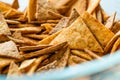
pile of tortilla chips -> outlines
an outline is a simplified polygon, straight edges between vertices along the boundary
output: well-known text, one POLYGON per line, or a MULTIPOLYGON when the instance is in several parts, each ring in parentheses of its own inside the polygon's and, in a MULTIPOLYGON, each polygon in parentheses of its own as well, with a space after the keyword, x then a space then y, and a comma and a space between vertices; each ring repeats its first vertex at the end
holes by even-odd
POLYGON ((54 69, 60 68, 63 69, 66 67, 68 67, 95 59, 97 59, 101 60, 103 56, 109 53, 112 54, 116 51, 120 49, 120 20, 115 20, 116 12, 115 12, 110 16, 107 15, 100 5, 100 0, 29 0, 29 4, 23 12, 18 11, 19 5, 18 0, 14 0, 13 4, 9 4, 4 2, 0 2, 0 15, 0 74, 6 74, 8 75, 7 80, 10 76, 15 75, 19 75, 26 74, 30 75, 36 73, 34 72, 39 72, 54 69))

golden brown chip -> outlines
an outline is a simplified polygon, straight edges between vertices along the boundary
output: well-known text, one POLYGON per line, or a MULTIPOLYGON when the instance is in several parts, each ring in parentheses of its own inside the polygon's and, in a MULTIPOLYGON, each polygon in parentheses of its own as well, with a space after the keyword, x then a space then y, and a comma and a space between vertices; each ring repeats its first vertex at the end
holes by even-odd
POLYGON ((38 69, 37 72, 46 71, 54 69, 56 69, 57 63, 56 59, 55 61, 52 62, 38 69))
POLYGON ((10 28, 10 31, 14 31, 15 33, 15 31, 23 33, 37 33, 41 32, 42 28, 38 27, 25 27, 23 28, 10 28))
POLYGON ((15 64, 15 62, 11 62, 10 67, 9 65, 9 69, 6 80, 16 80, 18 77, 19 75, 19 78, 22 73, 18 70, 18 66, 19 65, 15 64), (16 75, 17 75, 17 76, 16 77, 16 75))
POLYGON ((64 43, 57 44, 44 49, 33 52, 32 52, 28 54, 24 54, 23 57, 25 59, 26 59, 38 56, 43 55, 49 54, 54 52, 60 49, 65 45, 68 43, 66 42, 62 42, 64 43))
POLYGON ((5 67, 9 65, 13 60, 14 62, 14 59, 6 58, 4 58, 0 57, 0 70, 1 70, 5 67))
POLYGON ((7 42, 1 43, 0 46, 0 56, 9 57, 19 59, 20 57, 20 55, 17 48, 15 43, 13 41, 9 41, 7 42))
POLYGON ((92 57, 85 52, 84 51, 76 50, 71 50, 72 54, 76 55, 80 57, 88 60, 92 60, 92 57))
POLYGON ((93 52, 87 49, 84 49, 84 51, 94 58, 97 59, 101 59, 101 57, 93 52))
POLYGON ((52 46, 50 45, 38 45, 34 46, 28 46, 20 47, 19 50, 22 51, 27 51, 38 50, 46 48, 52 46))
POLYGON ((70 49, 77 49, 84 50, 82 49, 87 48, 93 51, 98 52, 103 52, 103 50, 99 44, 96 40, 95 38, 86 25, 81 18, 80 16, 75 22, 74 20, 74 23, 67 28, 65 28, 55 39, 54 38, 50 44, 52 45, 57 44, 61 42, 63 42, 67 41, 70 47, 70 49))
POLYGON ((116 12, 114 12, 113 15, 110 16, 107 20, 105 24, 106 27, 110 29, 111 29, 114 23, 115 18, 116 14, 116 12))
POLYGON ((26 60, 22 62, 19 68, 19 70, 23 73, 24 73, 28 72, 30 68, 33 64, 35 62, 36 58, 31 59, 27 60, 26 60))
POLYGON ((27 15, 28 13, 28 22, 30 22, 36 19, 35 17, 36 9, 37 0, 29 0, 28 8, 27 11, 28 9, 27 15))
POLYGON ((45 56, 41 56, 37 58, 33 64, 28 72, 28 74, 33 74, 37 69, 41 62, 47 58, 49 56, 47 55, 43 55, 45 56))
POLYGON ((12 4, 12 8, 17 9, 19 8, 19 4, 18 0, 14 0, 12 4))
POLYGON ((57 32, 47 37, 40 41, 39 40, 39 44, 48 44, 60 33, 62 32, 60 31, 57 32))
POLYGON ((119 30, 120 32, 120 20, 116 21, 118 22, 115 22, 114 26, 111 28, 112 32, 117 33, 119 30))
POLYGON ((22 36, 24 36, 30 38, 39 40, 49 37, 51 35, 45 34, 26 34, 22 36))
POLYGON ((96 10, 97 19, 101 24, 103 22, 103 18, 102 14, 101 7, 99 4, 96 10))
POLYGON ((49 33, 50 34, 52 34, 64 28, 64 26, 65 28, 68 21, 68 17, 63 17, 59 22, 49 33))
POLYGON ((0 13, 0 34, 9 35, 11 35, 11 33, 5 20, 3 15, 0 13))
MULTIPOLYGON (((82 16, 83 19, 86 24, 95 37, 104 49, 104 47, 105 47, 110 40, 114 35, 114 33, 107 28, 101 23, 92 17, 89 13, 85 12, 82 16), (106 35, 107 35, 107 36, 106 37, 106 35)), ((90 49, 89 48, 89 50, 90 50, 90 49)))
POLYGON ((9 24, 20 24, 20 22, 19 21, 11 20, 4 20, 9 24))
POLYGON ((105 11, 101 8, 101 10, 103 18, 103 22, 107 22, 106 21, 109 17, 105 11))
POLYGON ((116 33, 112 38, 111 40, 110 38, 110 40, 107 44, 104 49, 104 54, 107 54, 111 49, 116 40, 120 37, 120 31, 116 33))
POLYGON ((92 14, 92 15, 96 20, 97 18, 97 13, 96 12, 98 11, 94 10, 92 14))
POLYGON ((118 38, 114 44, 112 49, 110 53, 113 54, 118 48, 120 44, 120 38, 118 38))
POLYGON ((51 1, 43 0, 37 0, 37 5, 36 18, 39 20, 49 20, 53 19, 53 20, 62 18, 63 16, 60 14, 58 12, 53 6, 50 2, 51 1), (41 8, 41 6, 42 6, 42 7, 41 8))
POLYGON ((76 9, 77 11, 80 15, 86 11, 87 7, 87 0, 76 0, 71 7, 68 13, 71 13, 73 9, 76 9))
POLYGON ((96 8, 99 4, 100 2, 100 0, 88 0, 88 5, 87 12, 89 12, 91 14, 96 8))

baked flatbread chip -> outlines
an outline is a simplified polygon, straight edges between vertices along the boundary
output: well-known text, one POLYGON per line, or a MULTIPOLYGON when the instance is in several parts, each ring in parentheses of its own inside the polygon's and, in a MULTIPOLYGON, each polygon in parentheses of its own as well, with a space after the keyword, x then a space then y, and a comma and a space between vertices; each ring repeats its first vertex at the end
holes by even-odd
POLYGON ((0 56, 9 57, 19 59, 20 57, 20 55, 17 48, 15 43, 13 41, 9 41, 7 42, 1 43, 0 46, 0 56))
POLYGON ((101 23, 103 22, 103 18, 102 14, 101 7, 99 4, 98 7, 96 9, 97 20, 101 23))
POLYGON ((117 33, 119 30, 120 32, 120 20, 118 20, 118 21, 114 23, 113 27, 111 28, 112 32, 117 33))
POLYGON ((3 15, 0 13, 0 34, 9 35, 11 35, 11 33, 5 20, 3 15))
POLYGON ((34 58, 32 59, 26 60, 22 62, 19 68, 19 70, 23 73, 28 72, 31 66, 32 66, 36 59, 34 58))
POLYGON ((72 6, 69 11, 70 14, 74 8, 75 9, 77 10, 77 11, 80 15, 86 11, 87 7, 87 1, 89 0, 76 0, 72 6))
POLYGON ((37 0, 29 0, 28 8, 27 11, 28 9, 27 15, 28 13, 28 22, 29 22, 36 19, 35 17, 36 9, 37 0))
POLYGON ((113 54, 118 48, 120 44, 120 38, 118 38, 114 44, 112 50, 111 49, 111 54, 113 54))
POLYGON ((59 31, 47 37, 40 41, 39 40, 39 44, 49 44, 58 34, 62 31, 59 31))
POLYGON ((63 42, 67 41, 71 49, 77 49, 84 50, 82 49, 87 48, 93 51, 98 52, 103 52, 103 50, 92 34, 84 22, 81 18, 80 16, 76 21, 75 20, 73 24, 72 24, 67 28, 62 31, 56 38, 52 40, 50 44, 52 45, 57 44, 61 42, 63 42))
POLYGON ((1 58, 0 56, 0 69, 1 69, 8 65, 13 61, 14 61, 14 59, 6 58, 1 58))
POLYGON ((14 0, 12 4, 12 8, 17 9, 19 8, 19 4, 18 0, 14 0))
POLYGON ((110 40, 114 35, 114 33, 107 28, 101 23, 94 18, 87 12, 85 12, 82 16, 83 19, 86 24, 90 30, 96 38, 102 47, 104 48, 110 40))
POLYGON ((16 65, 15 62, 11 62, 10 67, 9 65, 9 69, 6 80, 17 80, 18 76, 20 76, 22 73, 19 71, 17 63, 16 65))
POLYGON ((116 14, 116 12, 114 12, 107 20, 105 24, 106 27, 110 29, 111 29, 114 23, 115 18, 116 14))
POLYGON ((53 18, 53 20, 62 18, 63 16, 60 14, 58 12, 53 6, 50 2, 51 1, 45 0, 37 0, 37 4, 36 17, 38 20, 52 20, 53 18))
POLYGON ((88 5, 87 12, 89 12, 91 14, 96 8, 99 4, 100 2, 100 0, 88 0, 88 5))

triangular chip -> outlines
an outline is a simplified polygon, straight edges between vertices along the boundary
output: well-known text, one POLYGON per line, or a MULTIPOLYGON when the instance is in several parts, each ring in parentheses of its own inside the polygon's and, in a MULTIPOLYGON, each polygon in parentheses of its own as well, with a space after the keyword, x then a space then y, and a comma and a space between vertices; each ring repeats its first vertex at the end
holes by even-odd
POLYGON ((7 42, 1 43, 0 46, 0 56, 9 57, 19 59, 20 57, 20 55, 17 48, 15 43, 13 41, 9 41, 7 42))
POLYGON ((119 20, 115 22, 113 27, 111 28, 112 32, 117 33, 119 30, 120 32, 120 20, 119 20))
POLYGON ((85 12, 82 16, 83 19, 87 26, 88 26, 90 30, 99 42, 102 46, 104 48, 110 40, 114 35, 114 33, 107 28, 101 23, 91 16, 89 13, 85 12))
POLYGON ((96 8, 98 6, 100 2, 100 0, 88 0, 88 5, 87 12, 92 13, 96 8))
POLYGON ((105 24, 106 27, 110 29, 111 29, 114 23, 115 18, 116 14, 116 12, 114 12, 107 20, 105 24))
POLYGON ((0 34, 9 35, 11 35, 11 33, 5 20, 3 15, 0 13, 0 34))
POLYGON ((114 44, 112 50, 111 49, 111 54, 113 54, 118 48, 120 44, 120 38, 118 38, 114 44))
POLYGON ((77 13, 76 9, 73 9, 71 13, 70 17, 63 17, 55 27, 56 28, 53 28, 52 32, 51 30, 49 34, 52 34, 58 31, 63 29, 64 28, 68 27, 80 16, 78 12, 77 13))
POLYGON ((9 65, 9 69, 6 80, 17 80, 18 76, 20 76, 22 73, 19 71, 17 63, 16 65, 15 62, 11 62, 10 67, 9 65), (16 77, 16 75, 17 75, 17 76, 16 77))
POLYGON ((98 52, 103 52, 102 48, 101 47, 92 34, 86 25, 81 18, 80 16, 76 21, 67 28, 62 31, 50 44, 54 45, 52 44, 58 44, 58 43, 67 41, 71 49, 81 49, 84 50, 82 49, 87 48, 93 51, 98 52))
POLYGON ((14 0, 12 4, 12 8, 17 9, 19 8, 19 4, 18 0, 14 0))
POLYGON ((0 69, 1 69, 8 65, 13 61, 15 60, 13 59, 5 58, 1 58, 0 56, 0 69))
POLYGON ((79 14, 82 14, 85 10, 86 12, 87 6, 87 1, 89 0, 76 0, 70 9, 68 13, 71 13, 73 9, 76 9, 79 14))
POLYGON ((62 31, 59 31, 47 37, 40 41, 39 40, 39 44, 49 44, 58 34, 62 31))
POLYGON ((35 20, 36 7, 37 0, 29 0, 28 8, 27 11, 28 9, 27 15, 28 13, 28 20, 29 22, 33 20, 35 20))
POLYGON ((101 6, 99 5, 96 10, 97 20, 102 23, 103 22, 103 18, 101 8, 101 6))
POLYGON ((59 60, 58 59, 57 68, 65 68, 67 64, 70 53, 70 49, 68 47, 65 53, 64 53, 62 58, 59 60))
POLYGON ((22 62, 19 68, 19 70, 23 73, 28 72, 31 66, 32 64, 33 66, 33 62, 34 63, 36 59, 34 58, 32 59, 26 60, 22 62))
POLYGON ((46 20, 59 19, 63 17, 63 16, 58 13, 58 12, 53 6, 50 2, 51 1, 45 0, 37 0, 37 5, 36 18, 39 20, 46 20), (41 6, 42 6, 42 7, 41 8, 41 6))
POLYGON ((46 71, 54 69, 56 69, 57 61, 56 60, 52 62, 38 69, 37 72, 46 71))

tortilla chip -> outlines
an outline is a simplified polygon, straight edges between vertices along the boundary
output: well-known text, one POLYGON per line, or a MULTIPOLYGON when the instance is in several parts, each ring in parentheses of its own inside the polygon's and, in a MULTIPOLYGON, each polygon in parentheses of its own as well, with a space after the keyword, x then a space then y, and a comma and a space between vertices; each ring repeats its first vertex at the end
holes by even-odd
POLYGON ((28 22, 30 22, 36 19, 35 17, 36 9, 37 0, 29 0, 28 9, 27 8, 28 12, 27 11, 28 15, 28 22))
POLYGON ((19 8, 19 4, 18 0, 14 0, 12 4, 12 8, 17 9, 19 8))
POLYGON ((22 62, 19 68, 19 70, 23 73, 24 73, 28 72, 31 66, 32 66, 36 59, 34 58, 32 59, 26 60, 22 62))
POLYGON ((118 48, 120 44, 120 38, 118 38, 114 44, 112 49, 110 53, 113 54, 118 48))
MULTIPOLYGON (((82 16, 83 19, 86 24, 95 37, 103 48, 105 47, 110 40, 114 35, 114 33, 107 28, 101 23, 92 17, 89 13, 85 12, 82 16), (107 36, 106 37, 106 35, 107 35, 107 36)), ((89 50, 90 50, 90 49, 89 48, 89 50)))
POLYGON ((101 47, 92 34, 86 25, 81 18, 80 16, 75 22, 74 20, 74 23, 67 28, 65 29, 54 39, 52 41, 50 44, 53 45, 54 44, 58 44, 58 43, 67 41, 70 47, 70 49, 77 49, 84 50, 82 49, 87 48, 93 51, 98 52, 103 52, 102 48, 101 47))
POLYGON ((84 51, 76 50, 71 50, 72 54, 76 55, 80 57, 88 60, 92 60, 92 57, 85 52, 84 51))
POLYGON ((62 18, 63 16, 58 13, 58 12, 53 6, 50 2, 51 1, 43 0, 37 0, 37 4, 36 17, 38 20, 49 20, 53 19, 53 20, 62 18), (42 6, 42 7, 41 8, 41 6, 42 6))
POLYGON ((100 0, 88 0, 88 5, 87 12, 89 12, 91 14, 96 8, 99 4, 100 2, 100 0))
POLYGON ((43 49, 51 46, 52 45, 37 45, 35 46, 29 46, 19 47, 19 50, 22 51, 30 51, 43 49))
POLYGON ((87 7, 87 0, 76 0, 72 6, 71 7, 68 13, 71 13, 73 9, 76 9, 77 11, 80 15, 84 13, 86 11, 87 7))
POLYGON ((9 57, 19 59, 20 57, 20 55, 17 48, 15 43, 13 41, 9 41, 7 42, 1 43, 0 46, 0 56, 9 57))
POLYGON ((116 14, 116 12, 114 12, 107 20, 105 24, 106 27, 110 29, 111 29, 114 23, 115 18, 116 14))
POLYGON ((0 34, 9 35, 11 35, 11 33, 5 20, 3 15, 0 13, 0 34))
POLYGON ((112 28, 111 27, 112 32, 117 33, 119 30, 120 32, 120 20, 119 20, 116 22, 115 23, 112 28))
POLYGON ((104 54, 106 54, 111 50, 113 45, 115 42, 120 36, 120 31, 116 33, 112 38, 111 40, 110 38, 110 40, 107 44, 104 49, 104 54))
POLYGON ((28 54, 24 54, 23 57, 25 59, 26 59, 38 56, 43 55, 49 54, 61 49, 63 46, 67 44, 67 42, 62 42, 64 43, 57 44, 44 49, 33 52, 32 52, 28 54))
POLYGON ((54 28, 49 24, 41 24, 41 26, 43 26, 46 30, 47 34, 48 33, 54 28))
POLYGON ((47 37, 40 41, 39 40, 39 44, 48 44, 60 33, 62 32, 60 31, 57 32, 47 37))

